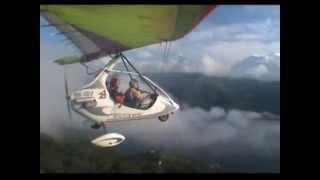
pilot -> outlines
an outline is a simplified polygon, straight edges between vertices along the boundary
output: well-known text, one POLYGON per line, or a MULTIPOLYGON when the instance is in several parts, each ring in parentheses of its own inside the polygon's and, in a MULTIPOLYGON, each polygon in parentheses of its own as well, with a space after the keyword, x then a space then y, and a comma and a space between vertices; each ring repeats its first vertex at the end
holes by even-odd
POLYGON ((118 91, 120 82, 118 78, 112 78, 110 82, 110 95, 111 97, 116 103, 123 104, 125 97, 122 93, 118 91))
POLYGON ((137 106, 140 101, 144 98, 144 93, 143 91, 139 89, 139 85, 137 80, 136 79, 132 79, 129 83, 129 87, 125 94, 126 100, 126 102, 132 106, 137 106))

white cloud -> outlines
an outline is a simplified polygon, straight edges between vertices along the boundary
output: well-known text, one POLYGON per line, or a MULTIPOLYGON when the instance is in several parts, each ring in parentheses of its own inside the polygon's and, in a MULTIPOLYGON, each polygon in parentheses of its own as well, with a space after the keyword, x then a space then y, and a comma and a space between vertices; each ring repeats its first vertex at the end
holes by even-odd
MULTIPOLYGON (((221 108, 217 107, 213 107, 208 112, 200 108, 192 108, 186 109, 182 112, 178 112, 172 116, 170 118, 166 123, 161 123, 155 119, 123 123, 115 123, 109 124, 109 126, 113 132, 120 132, 126 136, 128 140, 133 139, 149 145, 156 146, 161 145, 170 148, 178 148, 176 147, 192 149, 196 147, 201 148, 209 145, 220 144, 228 145, 229 144, 239 144, 246 145, 249 151, 254 149, 259 151, 271 153, 279 153, 280 147, 280 122, 267 120, 259 113, 255 112, 250 112, 238 110, 231 110, 227 113, 221 108)), ((219 147, 214 145, 216 151, 219 151, 219 147)), ((236 148, 233 153, 237 153, 236 148)))
POLYGON ((195 73, 201 73, 207 75, 211 75, 222 76, 227 74, 229 69, 228 68, 228 67, 218 61, 207 54, 204 54, 203 56, 196 60, 197 59, 190 60, 186 58, 181 57, 170 58, 164 61, 153 58, 149 59, 141 59, 137 60, 137 64, 138 68, 143 70, 146 72, 172 72, 195 73))
POLYGON ((247 71, 246 73, 250 76, 256 77, 258 79, 262 76, 268 74, 269 72, 268 68, 265 65, 261 64, 256 67, 247 71))
POLYGON ((226 111, 222 108, 216 107, 212 107, 210 111, 209 110, 209 115, 214 118, 217 119, 222 118, 226 115, 226 111))
POLYGON ((234 127, 241 128, 248 128, 248 127, 252 122, 250 121, 253 121, 262 117, 261 116, 259 113, 253 112, 245 112, 237 110, 231 110, 226 117, 226 121, 233 125, 234 127))
POLYGON ((224 75, 227 71, 228 70, 226 66, 221 63, 220 63, 213 58, 206 54, 200 59, 200 60, 198 64, 196 63, 195 62, 194 67, 198 67, 197 72, 203 73, 207 75, 224 75))
POLYGON ((273 51, 273 47, 275 44, 264 43, 257 41, 235 41, 231 42, 225 41, 217 41, 212 43, 208 46, 205 49, 206 52, 211 55, 217 59, 221 62, 229 66, 231 66, 245 58, 250 56, 256 53, 261 54, 268 54, 273 51))

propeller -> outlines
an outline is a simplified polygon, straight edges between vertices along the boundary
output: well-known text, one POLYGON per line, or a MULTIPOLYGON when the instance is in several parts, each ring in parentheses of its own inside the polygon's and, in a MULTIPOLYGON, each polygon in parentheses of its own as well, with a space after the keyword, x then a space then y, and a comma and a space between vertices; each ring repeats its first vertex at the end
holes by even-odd
POLYGON ((170 93, 170 97, 174 102, 175 103, 179 106, 178 112, 179 111, 183 111, 184 109, 184 105, 180 100, 180 99, 175 96, 171 94, 170 93))
POLYGON ((185 110, 185 103, 179 98, 175 96, 173 96, 173 97, 175 101, 179 106, 179 108, 180 106, 179 111, 181 111, 181 112, 185 110))
POLYGON ((102 125, 104 133, 107 133, 106 127, 104 123, 102 123, 102 125))
POLYGON ((72 117, 71 106, 69 91, 68 84, 65 71, 64 72, 64 81, 65 91, 66 99, 68 114, 70 122, 72 123, 72 117))

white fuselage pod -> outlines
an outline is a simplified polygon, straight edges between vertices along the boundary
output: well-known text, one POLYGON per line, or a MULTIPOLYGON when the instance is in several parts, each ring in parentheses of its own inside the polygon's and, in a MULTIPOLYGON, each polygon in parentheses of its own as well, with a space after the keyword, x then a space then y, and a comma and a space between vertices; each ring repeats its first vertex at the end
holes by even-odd
POLYGON ((109 94, 108 89, 106 86, 106 81, 109 75, 109 72, 112 71, 115 61, 98 74, 94 80, 87 85, 83 87, 79 90, 72 93, 70 97, 71 99, 71 105, 74 110, 83 116, 98 123, 121 121, 135 120, 150 119, 158 118, 160 116, 166 115, 176 111, 179 109, 179 105, 173 101, 167 93, 148 78, 144 76, 143 77, 158 90, 159 94, 153 99, 152 104, 149 108, 144 109, 134 108, 124 105, 116 104, 111 98, 109 94))
POLYGON ((123 142, 125 139, 126 138, 122 135, 117 133, 109 133, 92 140, 91 143, 93 144, 100 147, 111 147, 116 146, 123 142))
POLYGON ((124 105, 116 104, 111 98, 107 89, 106 85, 106 81, 108 77, 109 73, 108 73, 112 68, 114 64, 112 64, 99 73, 93 81, 79 90, 71 94, 71 104, 73 109, 80 114, 88 119, 98 123, 133 120, 152 119, 157 118, 161 116, 175 112, 179 109, 179 105, 172 100, 167 93, 154 83, 148 78, 144 76, 146 79, 148 81, 154 85, 160 93, 158 95, 154 100, 152 106, 146 109, 141 109, 129 107, 124 105))

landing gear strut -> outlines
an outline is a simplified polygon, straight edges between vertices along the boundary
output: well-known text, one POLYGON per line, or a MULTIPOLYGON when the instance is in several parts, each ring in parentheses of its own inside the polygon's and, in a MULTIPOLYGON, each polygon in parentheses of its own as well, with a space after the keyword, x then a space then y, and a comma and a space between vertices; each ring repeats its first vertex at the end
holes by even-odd
POLYGON ((91 124, 91 128, 96 129, 100 129, 102 127, 105 134, 107 131, 104 123, 98 124, 100 123, 96 123, 92 125, 91 124))
POLYGON ((101 126, 101 124, 96 123, 92 125, 91 124, 91 128, 95 129, 99 129, 101 126))
POLYGON ((169 114, 165 114, 167 115, 159 116, 158 119, 162 122, 164 122, 168 120, 169 116, 169 114))

